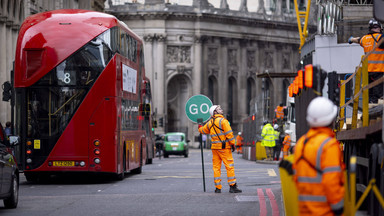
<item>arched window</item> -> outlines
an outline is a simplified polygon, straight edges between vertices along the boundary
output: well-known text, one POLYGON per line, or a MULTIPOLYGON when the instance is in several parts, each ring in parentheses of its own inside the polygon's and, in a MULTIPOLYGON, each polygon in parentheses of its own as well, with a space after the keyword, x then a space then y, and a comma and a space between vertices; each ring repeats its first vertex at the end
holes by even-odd
POLYGON ((246 112, 248 115, 252 114, 250 113, 251 109, 250 110, 251 103, 250 105, 251 100, 255 97, 255 82, 252 78, 248 78, 247 80, 246 97, 246 112))
POLYGON ((228 80, 228 103, 227 120, 228 118, 229 122, 233 122, 234 116, 236 114, 237 96, 236 98, 237 94, 236 80, 232 77, 231 76, 228 80))
POLYGON ((284 106, 288 105, 286 103, 287 100, 288 88, 290 84, 288 80, 286 79, 284 79, 283 82, 283 89, 282 93, 283 91, 282 100, 283 98, 282 102, 284 106))
POLYGON ((271 107, 272 84, 269 78, 263 78, 263 93, 264 109, 264 113, 265 119, 267 119, 271 120, 270 110, 274 108, 271 107))
POLYGON ((218 92, 215 92, 215 89, 217 89, 217 81, 215 77, 214 76, 210 76, 208 80, 208 96, 211 100, 213 104, 217 104, 218 102, 218 92))

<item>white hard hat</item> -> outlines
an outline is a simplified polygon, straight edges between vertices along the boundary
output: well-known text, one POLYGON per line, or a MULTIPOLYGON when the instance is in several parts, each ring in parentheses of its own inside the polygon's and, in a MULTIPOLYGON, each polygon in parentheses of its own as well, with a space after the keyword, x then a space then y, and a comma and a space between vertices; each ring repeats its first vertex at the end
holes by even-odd
POLYGON ((238 135, 241 135, 241 132, 238 132, 238 135))
POLYGON ((276 124, 275 123, 273 127, 275 130, 278 129, 279 126, 276 124))
POLYGON ((307 109, 307 115, 306 119, 310 127, 322 127, 330 125, 335 118, 337 114, 337 107, 328 98, 322 97, 317 97, 311 101, 307 109))
POLYGON ((292 131, 290 130, 286 130, 285 133, 288 134, 292 134, 292 131))
POLYGON ((209 112, 212 117, 214 114, 214 112, 218 106, 219 105, 214 105, 210 107, 209 112))

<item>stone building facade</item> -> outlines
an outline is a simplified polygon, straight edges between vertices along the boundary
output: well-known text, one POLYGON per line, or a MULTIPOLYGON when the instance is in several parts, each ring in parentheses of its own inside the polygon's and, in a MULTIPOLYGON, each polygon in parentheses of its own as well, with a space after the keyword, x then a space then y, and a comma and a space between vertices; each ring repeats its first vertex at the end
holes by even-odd
POLYGON ((151 82, 153 95, 153 113, 158 121, 162 121, 164 125, 155 129, 157 133, 176 131, 183 131, 188 133, 189 139, 197 139, 197 126, 190 122, 185 113, 185 103, 193 95, 202 94, 208 96, 214 104, 220 104, 230 122, 234 132, 241 131, 243 118, 256 113, 257 121, 272 120, 275 107, 285 101, 286 90, 292 78, 296 74, 299 57, 299 37, 296 18, 292 11, 284 10, 281 4, 277 5, 279 9, 267 12, 260 4, 258 12, 247 12, 247 0, 242 0, 239 10, 228 10, 227 0, 221 0, 221 8, 215 8, 206 0, 194 0, 191 6, 170 4, 160 0, 146 0, 144 4, 135 2, 120 4, 110 2, 109 7, 105 10, 124 22, 145 41, 145 47, 146 73, 151 82))

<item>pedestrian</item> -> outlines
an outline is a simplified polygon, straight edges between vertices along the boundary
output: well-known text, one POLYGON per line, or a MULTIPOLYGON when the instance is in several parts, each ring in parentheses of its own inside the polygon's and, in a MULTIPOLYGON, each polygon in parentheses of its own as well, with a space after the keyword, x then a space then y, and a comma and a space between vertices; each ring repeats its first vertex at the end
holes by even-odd
POLYGON ((5 134, 7 137, 11 136, 11 132, 12 134, 11 129, 11 122, 7 121, 5 125, 7 127, 4 128, 5 134))
POLYGON ((275 135, 274 130, 272 126, 268 121, 264 121, 264 126, 263 126, 261 135, 263 139, 262 138, 261 146, 264 146, 266 150, 266 154, 267 158, 264 160, 271 161, 273 160, 273 149, 275 145, 275 135))
POLYGON ((283 121, 284 117, 284 108, 283 103, 280 103, 280 105, 276 107, 275 111, 275 115, 277 122, 278 125, 282 126, 283 121))
MULTIPOLYGON (((368 24, 369 33, 361 37, 350 37, 348 41, 350 43, 357 43, 361 45, 364 49, 365 54, 373 50, 373 48, 379 41, 382 37, 382 28, 381 23, 374 19, 371 19, 368 24)), ((384 73, 384 42, 379 47, 375 49, 373 53, 368 56, 368 68, 369 76, 368 74, 369 84, 383 77, 384 73)), ((369 89, 369 103, 378 103, 378 99, 380 99, 383 95, 383 83, 375 86, 369 89)))
POLYGON ((290 130, 286 130, 285 133, 286 134, 283 141, 283 158, 286 159, 288 157, 289 153, 289 149, 291 145, 291 137, 292 131, 290 130))
POLYGON ((238 135, 236 137, 236 144, 237 154, 241 154, 240 153, 242 154, 242 145, 243 137, 241 135, 243 134, 240 132, 238 132, 238 135))
POLYGON ((279 161, 280 157, 280 154, 282 145, 279 129, 279 125, 275 124, 274 127, 275 143, 275 147, 273 149, 273 159, 279 161))
POLYGON ((234 165, 234 161, 232 153, 235 149, 235 137, 233 136, 233 132, 230 126, 229 122, 223 115, 223 111, 220 105, 214 105, 210 107, 209 112, 212 118, 203 126, 199 124, 199 132, 203 134, 211 134, 211 143, 212 157, 214 177, 215 188, 215 193, 221 193, 222 186, 221 181, 221 165, 223 161, 226 169, 227 175, 227 180, 230 187, 229 193, 240 193, 243 191, 238 188, 236 181, 234 165))
POLYGON ((206 134, 202 134, 202 136, 203 148, 206 148, 206 144, 207 136, 206 134))
POLYGON ((293 177, 298 191, 299 215, 306 215, 310 216, 317 215, 342 215, 343 211, 345 191, 344 184, 344 165, 342 161, 342 154, 338 142, 332 129, 337 113, 337 107, 328 99, 324 97, 317 97, 311 101, 307 109, 307 115, 306 119, 310 127, 309 131, 299 139, 295 147, 293 164, 292 165, 294 175, 293 177))

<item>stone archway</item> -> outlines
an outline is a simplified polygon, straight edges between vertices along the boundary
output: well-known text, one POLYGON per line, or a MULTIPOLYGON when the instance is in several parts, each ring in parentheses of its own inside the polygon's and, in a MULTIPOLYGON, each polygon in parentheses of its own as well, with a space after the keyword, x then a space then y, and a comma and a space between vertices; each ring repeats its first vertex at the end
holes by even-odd
POLYGON ((165 132, 183 132, 188 134, 188 119, 185 113, 185 104, 190 96, 191 88, 191 84, 188 77, 184 75, 177 75, 172 77, 168 83, 167 88, 167 122, 165 132))

